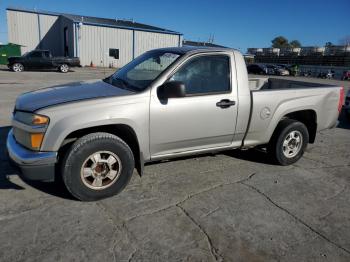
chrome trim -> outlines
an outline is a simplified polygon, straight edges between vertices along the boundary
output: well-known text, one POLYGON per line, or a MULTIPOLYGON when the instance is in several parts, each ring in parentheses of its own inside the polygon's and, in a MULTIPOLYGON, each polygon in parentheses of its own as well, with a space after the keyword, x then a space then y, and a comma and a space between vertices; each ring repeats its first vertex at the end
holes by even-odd
POLYGON ((12 126, 23 130, 30 133, 45 133, 45 132, 47 128, 47 124, 43 125, 28 125, 18 121, 14 118, 12 118, 12 126))
POLYGON ((25 148, 16 142, 16 141, 13 134, 12 128, 8 134, 7 141, 7 148, 10 158, 16 163, 20 165, 29 165, 27 166, 36 165, 46 165, 53 164, 57 162, 57 152, 48 152, 32 151, 25 148))

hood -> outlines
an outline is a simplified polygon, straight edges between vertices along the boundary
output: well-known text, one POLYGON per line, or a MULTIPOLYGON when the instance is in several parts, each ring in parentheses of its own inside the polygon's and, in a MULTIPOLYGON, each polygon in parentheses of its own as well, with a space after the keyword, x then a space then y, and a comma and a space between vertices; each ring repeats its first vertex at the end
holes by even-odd
POLYGON ((11 60, 21 58, 21 56, 12 56, 8 57, 8 60, 11 60))
POLYGON ((115 96, 122 96, 126 95, 133 94, 133 92, 123 89, 117 87, 109 84, 101 80, 95 81, 89 81, 74 83, 62 86, 55 86, 42 89, 22 94, 17 98, 15 108, 16 110, 27 111, 33 112, 39 109, 70 102, 85 100, 90 99, 101 98, 115 96))

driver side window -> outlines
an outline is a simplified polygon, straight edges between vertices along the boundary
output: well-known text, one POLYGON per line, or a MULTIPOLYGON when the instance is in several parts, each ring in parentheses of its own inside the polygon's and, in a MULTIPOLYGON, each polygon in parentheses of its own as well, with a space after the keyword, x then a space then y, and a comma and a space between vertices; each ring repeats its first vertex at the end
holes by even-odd
POLYGON ((180 81, 184 83, 186 88, 186 94, 191 95, 202 94, 219 93, 230 92, 230 60, 228 56, 224 55, 205 55, 194 58, 189 61, 183 66, 172 76, 171 81, 180 81))
POLYGON ((30 53, 30 57, 35 58, 41 58, 42 56, 42 54, 43 53, 34 51, 30 53))

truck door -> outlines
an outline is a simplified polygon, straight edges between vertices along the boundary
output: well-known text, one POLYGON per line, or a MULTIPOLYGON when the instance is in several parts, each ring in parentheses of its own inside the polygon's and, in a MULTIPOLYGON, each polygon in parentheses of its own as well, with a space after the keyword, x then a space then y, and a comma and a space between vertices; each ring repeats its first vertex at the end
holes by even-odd
POLYGON ((52 64, 53 60, 51 54, 49 51, 44 51, 42 57, 40 67, 43 68, 48 69, 53 67, 53 62, 52 64))
POLYGON ((26 61, 24 66, 28 68, 40 68, 42 57, 43 56, 42 51, 31 51, 26 58, 26 61))
POLYGON ((233 55, 229 53, 215 53, 211 54, 201 54, 190 57, 171 75, 167 81, 180 81, 185 84, 186 96, 177 98, 169 98, 166 103, 162 103, 156 94, 155 90, 152 90, 150 110, 150 146, 151 156, 155 157, 170 154, 196 150, 229 146, 232 141, 235 130, 237 111, 237 107, 236 103, 237 99, 236 86, 232 81, 231 68, 234 68, 233 55))

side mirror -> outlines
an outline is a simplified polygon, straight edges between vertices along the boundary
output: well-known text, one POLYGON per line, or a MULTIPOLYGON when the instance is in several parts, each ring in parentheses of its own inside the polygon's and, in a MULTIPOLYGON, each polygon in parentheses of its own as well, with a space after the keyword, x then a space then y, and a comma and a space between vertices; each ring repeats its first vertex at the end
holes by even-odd
POLYGON ((185 85, 183 82, 179 81, 170 81, 163 84, 163 85, 158 88, 158 94, 159 98, 163 99, 172 98, 186 97, 185 85))

